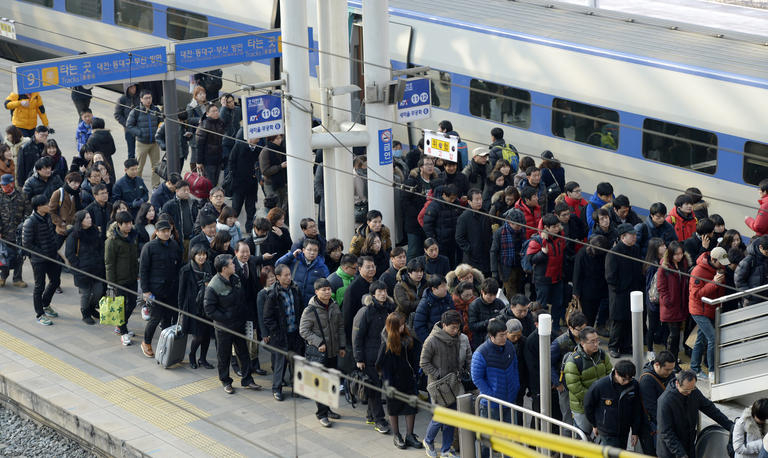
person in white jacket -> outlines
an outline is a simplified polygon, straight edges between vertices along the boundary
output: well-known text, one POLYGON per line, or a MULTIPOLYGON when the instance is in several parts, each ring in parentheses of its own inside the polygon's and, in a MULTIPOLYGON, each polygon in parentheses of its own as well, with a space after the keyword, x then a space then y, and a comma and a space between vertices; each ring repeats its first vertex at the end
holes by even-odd
POLYGON ((757 458, 760 453, 763 446, 763 438, 768 432, 768 397, 756 400, 751 407, 745 408, 743 414, 735 423, 733 431, 733 446, 735 454, 735 458, 757 458))

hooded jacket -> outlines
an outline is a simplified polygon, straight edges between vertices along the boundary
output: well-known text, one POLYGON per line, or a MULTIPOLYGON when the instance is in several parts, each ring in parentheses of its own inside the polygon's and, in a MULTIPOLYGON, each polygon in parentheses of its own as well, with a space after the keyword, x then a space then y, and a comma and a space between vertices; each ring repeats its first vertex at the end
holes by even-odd
MULTIPOLYGON (((746 256, 738 265, 734 274, 735 286, 741 290, 753 288, 760 286, 768 282, 768 257, 762 254, 759 248, 760 243, 756 240, 747 247, 746 256)), ((750 299, 751 303, 756 303, 762 301, 759 299, 750 299)))
POLYGON ((689 314, 688 309, 689 287, 689 277, 677 272, 667 269, 672 269, 687 273, 691 262, 687 255, 684 255, 683 259, 678 267, 670 266, 662 260, 662 264, 657 271, 657 288, 659 296, 659 302, 660 318, 661 322, 682 322, 686 320, 689 314))
POLYGON ((40 159, 45 148, 45 142, 39 143, 33 138, 22 146, 18 154, 16 161, 16 183, 19 188, 23 187, 27 179, 34 173, 34 165, 37 160, 40 159))
POLYGON ((364 363, 368 366, 375 366, 382 339, 381 334, 384 329, 387 316, 394 311, 395 305, 389 297, 383 304, 379 302, 369 294, 363 297, 362 302, 363 307, 356 314, 352 331, 353 352, 355 361, 364 363))
POLYGON ((143 104, 137 104, 130 112, 125 125, 127 130, 136 137, 136 140, 141 143, 148 144, 155 143, 154 137, 158 126, 162 119, 161 116, 162 111, 155 105, 151 105, 148 110, 143 104))
MULTIPOLYGON (((358 227, 350 243, 349 253, 360 256, 366 238, 370 232, 370 229, 366 223, 364 223, 358 227)), ((388 254, 391 250, 392 246, 390 230, 387 226, 382 225, 379 234, 381 241, 381 250, 388 254)))
POLYGON ((689 312, 693 315, 702 315, 714 320, 715 316, 715 307, 703 303, 703 297, 716 298, 724 295, 724 288, 712 282, 707 282, 703 280, 713 280, 717 272, 710 262, 710 253, 706 252, 699 257, 689 280, 689 312))
POLYGON ((522 211, 525 218, 525 225, 527 226, 525 229, 525 239, 528 239, 536 233, 536 228, 538 227, 541 220, 541 206, 533 207, 527 206, 522 198, 516 202, 514 207, 522 211))
POLYGON ((308 263, 303 252, 299 253, 295 258, 292 251, 284 255, 278 260, 276 264, 284 264, 290 267, 292 271, 292 279, 297 284, 302 295, 302 305, 306 306, 314 295, 314 282, 319 279, 328 277, 330 274, 325 264, 323 256, 318 255, 311 263, 308 263))
POLYGON ((132 109, 140 104, 140 94, 138 88, 136 90, 133 95, 129 95, 128 90, 130 87, 136 85, 129 85, 125 90, 123 95, 121 95, 115 107, 114 117, 122 127, 126 127, 126 123, 129 115, 132 109))
POLYGON ((308 345, 312 345, 319 348, 322 344, 326 345, 326 357, 333 358, 337 356, 340 350, 345 350, 345 342, 344 321, 338 304, 331 299, 327 307, 320 302, 316 295, 310 299, 308 306, 304 310, 301 316, 299 327, 299 335, 305 340, 308 345))
POLYGON ((397 282, 394 288, 394 294, 393 298, 396 305, 396 310, 400 313, 407 319, 411 313, 415 312, 420 300, 423 295, 426 288, 426 280, 423 276, 422 279, 418 284, 414 284, 409 275, 405 266, 398 271, 396 278, 397 282))
POLYGON ((31 130, 36 128, 38 115, 43 125, 47 127, 49 123, 41 96, 38 92, 33 92, 29 94, 19 94, 11 92, 5 100, 4 104, 5 108, 12 111, 12 124, 18 128, 31 130), (28 106, 23 106, 21 102, 25 99, 29 101, 28 106))
POLYGON ((23 224, 22 237, 22 246, 28 249, 31 264, 50 262, 46 259, 44 259, 34 253, 39 253, 53 259, 58 259, 57 255, 58 245, 54 236, 53 224, 49 215, 41 215, 37 211, 33 211, 23 224))
POLYGON ((755 218, 750 217, 746 218, 745 223, 748 227, 754 231, 756 236, 760 236, 768 234, 768 195, 767 195, 758 200, 760 206, 755 218))
POLYGON ((763 446, 763 438, 768 432, 768 428, 764 425, 758 425, 751 413, 751 407, 746 407, 741 416, 736 420, 732 435, 734 453, 735 458, 757 458, 763 446))
POLYGON ((472 357, 470 348, 464 348, 464 355, 461 355, 460 333, 456 336, 452 336, 442 329, 442 323, 439 322, 434 325, 430 334, 424 342, 420 358, 419 365, 428 378, 427 382, 428 384, 438 380, 450 373, 455 373, 465 370, 469 370, 472 357), (461 363, 462 359, 464 362, 463 366, 461 363))
POLYGON ((443 313, 449 310, 455 310, 455 308, 451 295, 447 293, 444 297, 439 298, 433 294, 431 288, 425 288, 422 298, 419 302, 414 315, 413 326, 417 338, 422 342, 428 337, 430 331, 435 323, 440 321, 443 313))
POLYGON ((138 242, 137 231, 133 228, 126 237, 121 233, 116 223, 112 223, 107 230, 107 239, 105 245, 105 261, 106 277, 107 281, 121 285, 135 285, 138 277, 138 242))
MULTIPOLYGON (((511 403, 515 402, 520 385, 520 378, 517 355, 514 345, 506 339, 503 346, 496 345, 488 339, 472 354, 471 369, 472 381, 478 388, 481 394, 487 395, 511 403)), ((481 404, 487 404, 486 400, 482 400, 481 404)))
POLYGON ((602 349, 598 349, 593 355, 587 355, 580 343, 574 351, 567 355, 563 367, 565 384, 569 392, 569 400, 571 410, 576 413, 585 413, 584 406, 584 400, 587 392, 592 385, 599 379, 611 373, 612 365, 610 358, 602 349))
POLYGON ((679 241, 684 241, 696 232, 697 219, 693 212, 686 216, 682 215, 678 207, 674 207, 669 213, 665 220, 674 226, 675 232, 679 241))

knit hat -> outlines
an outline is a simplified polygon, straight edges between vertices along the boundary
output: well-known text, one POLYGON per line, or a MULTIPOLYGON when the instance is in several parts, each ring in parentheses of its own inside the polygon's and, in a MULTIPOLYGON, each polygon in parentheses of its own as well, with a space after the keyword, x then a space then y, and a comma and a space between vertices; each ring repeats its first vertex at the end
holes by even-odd
POLYGON ((525 217, 523 213, 520 209, 516 208, 512 208, 508 210, 503 214, 504 218, 512 223, 524 225, 526 221, 525 222, 525 217))

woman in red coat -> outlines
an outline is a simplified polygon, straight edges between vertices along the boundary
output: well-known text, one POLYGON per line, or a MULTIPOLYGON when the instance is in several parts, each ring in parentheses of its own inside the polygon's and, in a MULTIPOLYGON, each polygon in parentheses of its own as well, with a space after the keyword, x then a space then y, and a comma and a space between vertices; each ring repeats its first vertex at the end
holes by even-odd
POLYGON ((657 275, 657 287, 659 295, 660 313, 660 321, 666 325, 669 331, 669 336, 667 342, 667 350, 677 355, 679 351, 681 330, 689 314, 688 304, 689 292, 689 277, 683 274, 688 272, 691 262, 688 256, 683 249, 682 243, 673 240, 669 245, 661 260, 657 275))

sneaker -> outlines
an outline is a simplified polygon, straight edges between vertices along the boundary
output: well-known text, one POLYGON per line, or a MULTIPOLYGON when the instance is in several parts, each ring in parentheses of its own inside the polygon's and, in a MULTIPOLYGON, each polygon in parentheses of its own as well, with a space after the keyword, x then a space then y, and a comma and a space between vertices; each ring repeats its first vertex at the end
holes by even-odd
POLYGON ((324 427, 331 427, 332 423, 327 417, 324 417, 319 419, 320 424, 324 427))
POLYGON ((656 355, 654 351, 649 351, 647 355, 647 361, 653 362, 656 358, 656 355))
POLYGON ((25 288, 28 286, 27 283, 21 280, 17 280, 19 281, 15 281, 12 283, 14 287, 25 288))
POLYGON ((460 455, 452 448, 445 452, 441 452, 440 458, 459 458, 460 455))
POLYGON ((132 338, 135 337, 135 333, 132 331, 128 331, 127 334, 128 335, 132 338))
POLYGON ((46 316, 50 317, 54 317, 54 318, 59 316, 57 312, 49 306, 48 307, 44 307, 44 311, 46 316))
POLYGON ((416 449, 420 449, 423 447, 422 443, 418 438, 418 437, 414 432, 413 434, 407 435, 406 435, 405 439, 405 443, 407 447, 415 448, 416 449))
POLYGON ((432 457, 437 457, 437 453, 435 449, 433 444, 428 443, 426 439, 425 438, 422 442, 422 443, 425 449, 427 456, 432 457))
POLYGON ((61 287, 57 287, 55 291, 56 294, 63 294, 63 291, 61 287))
POLYGON ((116 326, 115 325, 113 332, 116 334, 120 335, 121 333, 120 327, 116 326))
POLYGON ((90 325, 95 325, 96 323, 92 317, 91 316, 87 316, 83 318, 82 317, 82 321, 87 324, 90 325))
POLYGON ((229 394, 233 394, 234 393, 234 389, 231 384, 226 384, 228 385, 224 385, 224 389, 225 393, 229 394))
POLYGON ((155 356, 155 355, 151 346, 151 344, 147 344, 143 342, 141 344, 141 349, 143 353, 146 357, 151 358, 155 356))
POLYGON ((715 383, 715 376, 714 372, 710 372, 708 375, 708 379, 711 385, 715 383))
POLYGON ((44 315, 41 315, 41 316, 37 318, 37 322, 42 325, 49 326, 53 324, 53 322, 48 318, 44 315))
POLYGON ((142 319, 145 321, 149 321, 150 317, 149 307, 145 305, 145 306, 142 307, 141 312, 142 319))
POLYGON ((341 419, 341 415, 335 412, 331 411, 329 411, 327 416, 329 417, 327 418, 338 420, 336 419, 341 419))
POLYGON ((366 425, 374 425, 376 424, 375 420, 371 418, 367 418, 366 421, 366 425))
POLYGON ((406 445, 404 440, 399 432, 394 434, 393 442, 396 447, 400 449, 405 449, 406 445))
POLYGON ((130 346, 132 343, 131 338, 129 334, 125 334, 121 336, 121 341, 123 346, 130 346))
POLYGON ((374 429, 378 432, 382 434, 389 434, 391 430, 389 424, 385 422, 376 422, 374 429))

